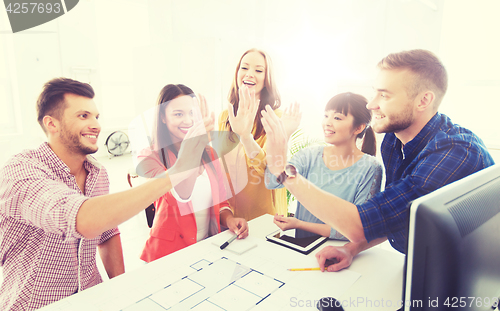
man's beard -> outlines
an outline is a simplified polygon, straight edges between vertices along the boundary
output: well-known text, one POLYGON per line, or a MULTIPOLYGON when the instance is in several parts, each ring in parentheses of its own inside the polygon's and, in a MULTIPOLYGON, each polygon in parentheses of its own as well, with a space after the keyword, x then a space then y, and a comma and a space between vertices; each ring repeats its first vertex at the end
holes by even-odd
POLYGON ((61 135, 60 135, 62 143, 70 150, 75 153, 86 155, 95 153, 98 149, 98 147, 89 147, 82 144, 80 140, 80 136, 81 135, 72 133, 69 131, 67 129, 64 122, 62 124, 61 131, 61 135))
MULTIPOLYGON (((414 121, 413 108, 411 104, 407 104, 406 107, 400 114, 391 116, 391 120, 388 124, 378 125, 376 123, 373 126, 374 131, 378 133, 397 133, 406 129, 411 126, 414 121)), ((389 118, 386 114, 385 118, 389 118)))

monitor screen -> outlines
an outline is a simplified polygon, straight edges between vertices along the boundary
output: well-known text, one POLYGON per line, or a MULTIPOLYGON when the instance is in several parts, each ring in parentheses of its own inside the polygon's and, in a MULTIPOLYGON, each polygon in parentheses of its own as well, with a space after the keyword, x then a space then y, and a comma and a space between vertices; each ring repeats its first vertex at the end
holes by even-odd
POLYGON ((500 165, 494 165, 439 189, 414 201, 410 208, 408 247, 403 295, 404 310, 496 310, 500 293, 500 165))

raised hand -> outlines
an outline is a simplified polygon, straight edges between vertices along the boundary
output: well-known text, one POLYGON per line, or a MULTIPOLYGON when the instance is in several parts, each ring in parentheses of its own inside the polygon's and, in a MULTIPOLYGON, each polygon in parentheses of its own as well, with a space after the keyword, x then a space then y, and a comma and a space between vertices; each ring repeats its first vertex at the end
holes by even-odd
POLYGON ((285 130, 287 137, 288 138, 295 132, 300 124, 302 114, 300 111, 300 104, 296 102, 295 102, 286 108, 281 118, 283 122, 285 130))
MULTIPOLYGON (((214 129, 214 124, 215 116, 214 112, 210 112, 207 104, 206 99, 202 94, 198 93, 197 100, 198 98, 198 104, 201 116, 202 119, 205 126, 205 129, 207 133, 208 133, 214 129)), ((196 109, 196 104, 195 107, 196 109)))
POLYGON ((194 125, 190 128, 181 144, 177 159, 174 165, 168 170, 168 175, 170 176, 173 186, 177 184, 198 171, 201 164, 201 157, 204 150, 209 142, 205 123, 214 125, 214 115, 212 114, 204 119, 201 107, 196 106, 193 110, 193 119, 194 125))
POLYGON ((236 116, 234 112, 234 107, 230 104, 228 104, 228 108, 229 120, 231 127, 234 132, 241 137, 248 137, 251 133, 254 123, 255 118, 259 105, 260 100, 256 100, 255 91, 250 89, 243 84, 239 89, 239 103, 238 108, 236 116))
POLYGON ((267 142, 266 157, 267 167, 273 175, 278 176, 282 173, 287 162, 287 152, 288 138, 284 126, 283 121, 279 119, 270 106, 268 105, 262 113, 263 118, 261 120, 267 135, 267 142))

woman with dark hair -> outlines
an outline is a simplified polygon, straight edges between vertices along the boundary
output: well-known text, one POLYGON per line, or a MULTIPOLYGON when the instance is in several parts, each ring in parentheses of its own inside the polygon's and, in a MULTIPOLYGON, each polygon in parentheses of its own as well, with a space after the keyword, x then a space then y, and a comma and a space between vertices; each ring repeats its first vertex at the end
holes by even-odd
MULTIPOLYGON (((320 188, 355 204, 361 204, 379 192, 381 187, 382 167, 375 157, 376 149, 375 133, 369 125, 371 118, 371 111, 366 108, 367 101, 363 96, 349 92, 339 94, 330 99, 325 108, 325 114, 322 123, 326 145, 307 148, 297 152, 289 162, 303 176, 320 188), (361 151, 357 145, 358 139, 362 139, 361 151)), ((325 224, 308 211, 302 204, 298 201, 295 217, 287 217, 275 214, 274 223, 283 230, 296 229, 296 237, 306 237, 317 234, 335 239, 346 239, 339 232, 325 224)), ((283 186, 273 174, 266 170, 266 186, 271 189, 282 188, 283 186)))
MULTIPOLYGON (((287 209, 286 202, 286 193, 284 189, 270 190, 266 189, 263 179, 266 165, 265 154, 266 135, 261 122, 261 112, 268 104, 281 117, 281 112, 277 110, 280 106, 281 100, 274 81, 270 58, 265 52, 255 49, 250 49, 242 55, 237 65, 228 99, 228 109, 223 111, 219 118, 219 131, 228 133, 224 138, 225 142, 221 148, 224 155, 224 162, 231 193, 229 202, 236 216, 250 220, 267 213, 273 215, 277 213, 285 213, 287 209)), ((288 121, 287 134, 290 136, 298 125, 288 121)))
MULTIPOLYGON (((214 150, 207 146, 203 153, 200 165, 193 169, 193 174, 154 202, 156 209, 154 221, 147 241, 141 256, 144 261, 149 262, 169 254, 203 239, 221 232, 221 226, 227 227, 241 238, 245 238, 248 234, 248 225, 244 219, 234 217, 226 198, 221 168, 214 150)), ((153 177, 172 166, 176 161, 181 143, 189 132, 196 127, 195 123, 200 122, 204 116, 206 131, 210 131, 213 127, 214 116, 208 118, 208 110, 204 96, 199 95, 201 114, 197 111, 196 98, 192 90, 186 86, 169 84, 162 89, 158 98, 155 123, 153 133, 153 151, 139 156, 141 175, 148 177, 153 177)))

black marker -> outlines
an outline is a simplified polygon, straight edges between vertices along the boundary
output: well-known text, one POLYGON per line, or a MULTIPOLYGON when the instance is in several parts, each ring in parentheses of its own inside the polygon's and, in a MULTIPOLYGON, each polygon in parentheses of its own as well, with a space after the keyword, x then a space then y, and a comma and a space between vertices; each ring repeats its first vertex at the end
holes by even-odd
POLYGON ((225 248, 238 237, 237 236, 236 234, 234 235, 227 241, 220 246, 220 248, 221 250, 225 248))

